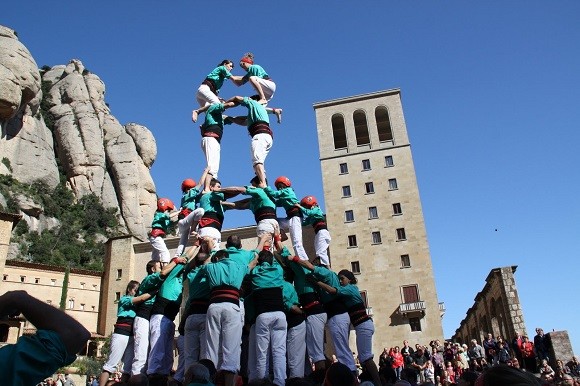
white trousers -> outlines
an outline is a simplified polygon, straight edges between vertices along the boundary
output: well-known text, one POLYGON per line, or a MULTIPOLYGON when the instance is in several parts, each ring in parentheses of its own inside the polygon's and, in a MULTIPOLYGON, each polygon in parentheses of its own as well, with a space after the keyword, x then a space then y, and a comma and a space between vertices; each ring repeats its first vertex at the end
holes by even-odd
POLYGON ((323 312, 318 314, 308 315, 306 321, 306 338, 308 355, 314 363, 316 362, 325 360, 324 347, 324 340, 325 326, 327 322, 327 314, 323 312))
POLYGON ((133 337, 131 336, 113 333, 111 338, 110 351, 107 361, 103 366, 103 370, 113 374, 117 370, 119 362, 123 362, 122 372, 125 374, 131 374, 131 367, 133 359, 133 349, 134 351, 133 337))
POLYGON ((322 229, 315 234, 314 247, 315 245, 316 256, 320 258, 320 263, 329 267, 330 263, 328 256, 328 248, 330 244, 331 239, 329 231, 326 229, 322 229))
POLYGON ((134 346, 134 355, 131 370, 131 375, 145 374, 149 345, 149 320, 138 316, 134 320, 133 328, 134 346))
POLYGON ((252 165, 260 164, 264 164, 267 156, 273 144, 273 139, 271 135, 266 133, 258 133, 252 137, 251 142, 251 147, 252 165))
POLYGON ((259 379, 256 366, 256 344, 255 327, 255 323, 251 325, 249 334, 248 339, 248 380, 250 381, 259 379))
POLYGON ((210 359, 215 364, 219 364, 218 370, 222 370, 235 373, 240 368, 241 341, 243 322, 242 314, 238 305, 227 302, 210 304, 207 312, 206 325, 206 358, 201 359, 210 359), (220 350, 222 355, 219 358, 220 350))
POLYGON ((218 229, 211 227, 206 227, 198 229, 198 235, 201 237, 209 237, 213 239, 214 241, 214 250, 219 250, 221 241, 221 233, 218 229))
POLYGON ((206 158, 207 164, 209 168, 209 172, 213 177, 217 179, 219 170, 221 153, 221 146, 217 139, 213 137, 202 137, 201 146, 206 158))
POLYGON ((350 321, 349 314, 346 312, 334 316, 328 319, 328 325, 330 333, 335 349, 337 358, 339 362, 347 366, 352 372, 357 370, 352 352, 349 347, 350 321))
POLYGON ((195 314, 189 315, 185 323, 184 330, 185 335, 184 346, 185 369, 189 368, 194 363, 198 361, 202 358, 207 358, 206 349, 206 313, 202 314, 195 314))
MULTIPOLYGON (((277 220, 273 219, 265 219, 259 221, 256 228, 257 236, 257 241, 259 244, 261 236, 265 234, 273 234, 278 226, 278 224, 277 220)), ((269 246, 273 249, 274 245, 269 246)))
POLYGON ((151 316, 150 323, 150 345, 151 347, 148 359, 147 375, 156 374, 169 375, 171 371, 173 363, 173 345, 175 330, 175 325, 173 321, 161 314, 155 314, 151 316))
POLYGON ((306 350, 306 324, 304 321, 298 325, 287 330, 287 339, 286 343, 288 372, 288 378, 293 378, 297 377, 301 378, 304 377, 306 350))
POLYGON ((356 343, 359 361, 361 364, 368 360, 373 358, 374 356, 372 352, 372 338, 375 330, 373 320, 368 320, 360 324, 355 327, 356 337, 356 343))
POLYGON ((251 78, 256 79, 259 84, 261 85, 262 89, 262 90, 267 101, 271 100, 275 92, 276 88, 276 84, 271 80, 261 78, 256 76, 253 76, 249 78, 251 78))
POLYGON ((176 347, 178 354, 178 363, 177 368, 173 377, 176 380, 182 383, 184 379, 184 375, 186 367, 185 366, 184 340, 184 335, 179 335, 176 340, 176 347))
POLYGON ((160 236, 155 237, 148 237, 152 247, 152 252, 151 259, 156 261, 160 261, 163 263, 168 263, 170 260, 170 253, 166 245, 164 239, 160 236))
POLYGON ((287 324, 285 314, 281 311, 260 313, 257 317, 255 325, 256 345, 256 369, 258 378, 264 378, 268 377, 268 362, 267 358, 270 350, 272 354, 272 361, 274 377, 274 384, 280 386, 284 386, 286 379, 286 350, 287 324))
POLYGON ((197 224, 205 212, 203 208, 197 208, 190 213, 184 218, 178 221, 178 226, 180 234, 180 240, 175 255, 177 257, 181 256, 187 244, 189 236, 192 230, 196 229, 191 229, 193 224, 195 223, 197 228, 197 224))
POLYGON ((201 84, 198 89, 196 95, 196 99, 200 106, 201 107, 203 107, 208 104, 220 103, 218 96, 214 94, 211 90, 208 85, 204 84, 201 84))

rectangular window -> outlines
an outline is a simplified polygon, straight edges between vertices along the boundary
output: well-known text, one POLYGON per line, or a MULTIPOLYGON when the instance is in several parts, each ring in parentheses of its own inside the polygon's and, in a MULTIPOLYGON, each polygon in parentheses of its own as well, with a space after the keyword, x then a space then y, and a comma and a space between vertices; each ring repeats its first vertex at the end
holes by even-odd
POLYGON ((372 232, 372 244, 380 244, 382 242, 381 237, 381 235, 379 231, 374 231, 376 232, 372 232))
POLYGON ((95 306, 93 306, 95 305, 91 306, 91 309, 94 313, 95 309, 95 306))
POLYGON ((353 222, 354 220, 354 215, 353 210, 348 210, 346 211, 345 212, 345 222, 353 222))
POLYGON ((378 212, 377 207, 372 206, 374 207, 368 207, 369 215, 369 219, 374 219, 378 218, 378 212))
POLYGON ((389 186, 389 190, 396 190, 398 189, 397 180, 394 178, 388 180, 389 186))
POLYGON ((351 263, 351 271, 355 274, 360 274, 360 265, 359 261, 354 261, 352 262, 351 263))
POLYGON ((351 195, 351 191, 350 186, 343 186, 342 189, 342 197, 350 197, 351 195))
POLYGON ((121 294, 120 292, 116 292, 115 295, 115 301, 118 302, 120 300, 121 294))
POLYGON ((339 165, 340 173, 341 174, 348 174, 348 167, 347 163, 342 163, 339 165))
POLYGON ((421 328, 421 322, 419 317, 412 317, 414 318, 409 318, 409 322, 410 328, 412 332, 422 331, 421 328))
POLYGON ((371 164, 369 159, 364 159, 366 160, 362 160, 362 170, 365 171, 371 170, 371 164))
POLYGON ((406 236, 405 229, 403 228, 399 228, 396 230, 397 234, 397 240, 399 241, 406 240, 406 236))
POLYGON ((122 269, 117 269, 117 273, 116 280, 120 280, 122 277, 122 269))
POLYGON ((407 268, 411 267, 410 258, 411 257, 407 254, 400 256, 401 260, 401 268, 407 268))
POLYGON ((97 290, 97 284, 93 284, 93 290, 97 290))
POLYGON ((373 182, 369 182, 365 183, 365 192, 368 194, 373 194, 374 192, 374 187, 373 182))
POLYGON ((9 275, 5 274, 3 276, 3 281, 7 281, 8 280, 8 276, 9 275))
POLYGON ((56 279, 51 279, 51 285, 53 285, 53 287, 56 283, 56 279))
POLYGON ((385 156, 385 167, 393 167, 394 165, 393 157, 389 155, 390 156, 385 156))
POLYGON ((357 247, 357 244, 356 235, 349 235, 348 238, 348 247, 357 247))
POLYGON ((74 309, 74 299, 69 299, 68 304, 68 309, 74 309))
POLYGON ((23 284, 25 282, 26 278, 26 276, 20 276, 20 280, 23 284))
POLYGON ((35 284, 39 284, 40 282, 40 278, 35 278, 35 284))
POLYGON ((411 285, 409 286, 404 286, 402 287, 402 291, 403 303, 414 303, 419 301, 418 289, 416 285, 411 285))
POLYGON ((85 284, 86 283, 82 282, 80 284, 81 289, 84 289, 85 288, 85 284))
POLYGON ((80 306, 80 310, 83 311, 85 310, 85 304, 82 304, 81 302, 80 306))
POLYGON ((392 204, 393 211, 393 215, 401 215, 402 213, 402 208, 400 203, 396 203, 392 204))

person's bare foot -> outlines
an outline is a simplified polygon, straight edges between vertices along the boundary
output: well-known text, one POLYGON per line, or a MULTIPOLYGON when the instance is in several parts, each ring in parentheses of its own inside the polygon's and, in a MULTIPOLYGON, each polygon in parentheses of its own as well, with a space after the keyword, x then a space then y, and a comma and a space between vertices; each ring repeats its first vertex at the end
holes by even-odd
POLYGON ((196 110, 193 110, 192 113, 192 120, 193 122, 197 122, 198 116, 198 114, 196 110))
POLYGON ((280 124, 282 121, 282 114, 283 110, 279 108, 274 108, 273 111, 277 118, 277 122, 280 124))

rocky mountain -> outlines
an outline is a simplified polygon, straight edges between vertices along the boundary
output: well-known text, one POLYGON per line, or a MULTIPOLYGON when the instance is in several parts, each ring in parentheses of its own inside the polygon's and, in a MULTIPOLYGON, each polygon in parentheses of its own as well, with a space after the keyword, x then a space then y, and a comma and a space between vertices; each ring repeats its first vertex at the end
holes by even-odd
MULTIPOLYGON (((0 123, 1 127, 0 148, 0 174, 7 175, 24 184, 40 183, 54 189, 62 180, 78 200, 87 195, 94 194, 100 198, 104 207, 117 209, 122 232, 131 234, 143 241, 146 237, 156 205, 156 192, 150 169, 155 160, 157 151, 155 139, 146 127, 133 123, 122 125, 112 114, 105 101, 105 85, 98 76, 87 71, 79 60, 73 59, 67 64, 39 70, 34 59, 26 47, 21 43, 13 30, 0 26, 0 123)), ((27 202, 26 208, 20 207, 30 231, 37 231, 55 226, 54 221, 49 224, 41 220, 43 209, 19 196, 19 202, 27 202)), ((0 195, 0 205, 10 199, 0 195)))

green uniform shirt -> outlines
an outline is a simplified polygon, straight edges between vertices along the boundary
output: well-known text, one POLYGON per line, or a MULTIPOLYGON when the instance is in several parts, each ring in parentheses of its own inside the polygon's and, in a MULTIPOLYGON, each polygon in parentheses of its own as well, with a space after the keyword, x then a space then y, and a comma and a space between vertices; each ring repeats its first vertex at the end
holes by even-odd
POLYGON ((248 81, 251 76, 256 76, 263 79, 269 79, 269 76, 261 66, 256 64, 252 64, 248 69, 247 73, 242 79, 245 84, 248 81))
POLYGON ((339 286, 337 289, 337 294, 346 306, 349 308, 357 304, 364 304, 363 300, 360 294, 360 292, 357 286, 352 284, 348 284, 345 286, 339 286))
POLYGON ((299 306, 299 301, 297 293, 293 285, 285 281, 284 280, 283 287, 283 299, 284 303, 285 311, 288 311, 295 305, 299 306))
MULTIPOLYGON (((137 292, 137 296, 153 291, 159 288, 163 282, 163 278, 161 278, 160 273, 156 272, 145 277, 142 281, 137 292)), ((153 296, 144 302, 145 305, 153 305, 156 296, 153 296)))
POLYGON ((272 264, 266 263, 268 262, 263 262, 252 269, 251 274, 252 286, 253 290, 268 288, 282 288, 284 283, 283 274, 283 270, 279 263, 275 260, 273 260, 272 264))
POLYGON ((301 207, 301 210, 304 215, 304 217, 302 223, 304 225, 310 225, 320 221, 325 221, 325 217, 324 214, 321 209, 317 206, 314 206, 310 209, 309 209, 301 207))
MULTIPOLYGON (((338 289, 340 286, 340 282, 337 274, 334 272, 324 267, 317 266, 314 270, 314 274, 319 281, 321 281, 330 286, 338 289)), ((321 289, 319 291, 320 298, 323 303, 326 303, 335 299, 336 295, 329 294, 329 293, 321 289)))
POLYGON ((213 81, 215 85, 217 91, 219 91, 223 84, 225 79, 229 79, 232 75, 225 66, 222 65, 217 67, 209 73, 206 77, 206 79, 209 79, 213 81))
POLYGON ((225 249, 228 253, 229 259, 247 267, 249 263, 253 260, 258 252, 256 250, 252 250, 238 249, 234 247, 230 247, 225 249))
MULTIPOLYGON (((211 105, 208 109, 205 114, 205 118, 204 122, 201 127, 204 129, 210 126, 217 125, 223 128, 224 125, 223 115, 222 114, 225 110, 224 104, 218 103, 220 104, 216 103, 211 105)), ((232 124, 229 121, 225 124, 232 124)))
POLYGON ((180 302, 181 297, 182 293, 183 277, 182 273, 185 268, 185 264, 179 264, 172 269, 163 282, 159 290, 158 295, 163 298, 172 301, 180 302))
POLYGON ((269 120, 268 113, 264 106, 253 100, 245 96, 240 104, 248 108, 247 123, 248 128, 257 122, 266 122, 269 126, 269 120))
POLYGON ((206 276, 201 272, 201 267, 197 267, 190 271, 187 276, 189 280, 189 297, 187 303, 189 305, 193 299, 209 299, 210 292, 209 283, 206 276))
POLYGON ((280 190, 275 190, 271 187, 267 186, 264 190, 269 197, 275 202, 276 206, 281 207, 287 210, 292 208, 295 204, 299 202, 294 191, 291 187, 287 187, 280 190))
POLYGON ((224 213, 224 210, 220 202, 225 200, 224 194, 219 192, 208 192, 200 196, 199 203, 200 208, 203 208, 205 212, 213 212, 217 213, 218 217, 223 217, 224 213))
POLYGON ((126 295, 121 297, 118 303, 118 308, 117 317, 128 318, 135 318, 136 316, 135 308, 133 302, 132 303, 133 296, 126 295))
POLYGON ((208 279, 210 289, 219 286, 225 285, 240 289, 243 280, 248 271, 248 266, 240 264, 240 263, 230 258, 224 258, 218 262, 205 265, 202 270, 208 279))
POLYGON ((192 188, 185 192, 183 193, 180 206, 184 209, 188 209, 192 211, 195 210, 196 203, 199 202, 200 190, 197 188, 192 188))
POLYGON ((254 214, 261 209, 267 207, 271 208, 275 210, 276 206, 263 189, 250 186, 246 186, 246 190, 245 194, 251 196, 251 199, 249 207, 254 214))
POLYGON ((170 220, 170 216, 166 213, 164 212, 156 211, 154 215, 154 216, 151 227, 161 229, 166 233, 171 222, 170 220))

